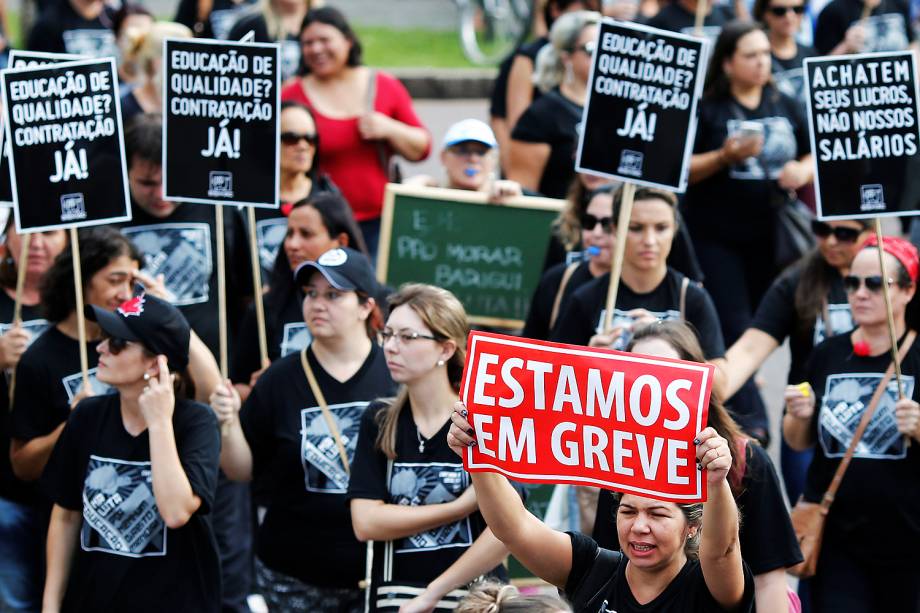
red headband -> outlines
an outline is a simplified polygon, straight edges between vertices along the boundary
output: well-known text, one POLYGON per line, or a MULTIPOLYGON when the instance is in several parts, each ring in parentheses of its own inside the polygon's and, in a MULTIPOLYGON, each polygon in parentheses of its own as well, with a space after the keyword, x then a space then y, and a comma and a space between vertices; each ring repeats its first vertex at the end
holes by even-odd
MULTIPOLYGON (((890 236, 883 236, 883 250, 897 259, 907 272, 912 282, 916 282, 918 277, 918 270, 920 270, 920 259, 917 248, 909 241, 902 238, 890 236)), ((875 235, 871 235, 863 244, 863 248, 870 247, 878 247, 878 242, 875 235)))

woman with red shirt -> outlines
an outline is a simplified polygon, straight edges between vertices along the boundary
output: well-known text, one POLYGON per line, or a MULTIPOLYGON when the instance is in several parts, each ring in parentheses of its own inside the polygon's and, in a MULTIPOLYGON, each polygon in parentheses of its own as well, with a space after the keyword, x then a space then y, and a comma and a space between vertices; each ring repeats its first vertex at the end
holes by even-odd
POLYGON ((390 75, 361 66, 362 46, 342 14, 331 6, 309 11, 304 20, 300 36, 303 55, 303 76, 282 89, 282 99, 298 101, 312 108, 323 149, 321 171, 327 173, 346 197, 362 230, 370 254, 375 256, 389 158, 394 152, 411 161, 423 160, 430 152, 431 138, 415 113, 408 93, 399 81, 390 75))

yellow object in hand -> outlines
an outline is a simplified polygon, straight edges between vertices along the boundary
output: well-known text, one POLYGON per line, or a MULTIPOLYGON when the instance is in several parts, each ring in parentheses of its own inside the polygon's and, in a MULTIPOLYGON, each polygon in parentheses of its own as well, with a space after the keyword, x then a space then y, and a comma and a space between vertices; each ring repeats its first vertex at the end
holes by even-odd
POLYGON ((803 382, 804 383, 797 384, 796 387, 807 399, 811 394, 811 388, 809 383, 803 382))

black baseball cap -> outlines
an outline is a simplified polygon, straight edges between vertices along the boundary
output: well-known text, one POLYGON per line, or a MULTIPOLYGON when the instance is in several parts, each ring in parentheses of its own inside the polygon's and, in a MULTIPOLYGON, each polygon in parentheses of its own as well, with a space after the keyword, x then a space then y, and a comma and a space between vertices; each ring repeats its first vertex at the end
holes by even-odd
POLYGON ((139 342, 154 354, 167 356, 169 368, 174 371, 183 371, 189 363, 190 327, 184 316, 176 307, 161 299, 146 293, 142 293, 120 304, 113 312, 88 304, 84 310, 86 317, 98 324, 108 336, 130 341, 139 342))
POLYGON ((332 249, 322 254, 317 260, 305 262, 298 267, 295 273, 295 282, 301 287, 305 285, 314 271, 319 271, 334 288, 344 291, 358 291, 372 296, 376 296, 378 288, 371 265, 365 255, 356 250, 346 247, 332 249))

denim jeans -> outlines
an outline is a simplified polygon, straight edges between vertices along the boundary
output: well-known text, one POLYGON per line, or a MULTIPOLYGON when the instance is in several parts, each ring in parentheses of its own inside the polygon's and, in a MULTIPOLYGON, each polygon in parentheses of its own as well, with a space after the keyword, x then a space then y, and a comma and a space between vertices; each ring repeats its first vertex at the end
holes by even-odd
POLYGON ((25 505, 0 498, 0 612, 17 611, 40 611, 44 577, 44 544, 47 525, 47 513, 30 505, 25 505))

